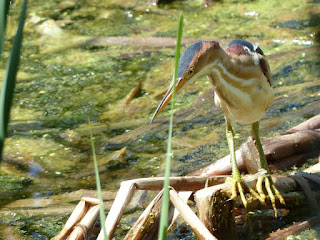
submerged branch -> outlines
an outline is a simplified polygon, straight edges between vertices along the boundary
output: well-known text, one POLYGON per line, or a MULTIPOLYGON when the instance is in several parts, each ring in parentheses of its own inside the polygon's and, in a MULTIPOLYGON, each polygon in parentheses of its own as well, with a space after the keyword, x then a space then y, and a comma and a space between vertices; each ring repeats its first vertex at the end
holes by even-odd
POLYGON ((316 216, 311 218, 310 218, 305 221, 301 222, 294 223, 294 224, 281 230, 279 230, 275 232, 270 234, 270 238, 269 236, 266 240, 281 240, 286 239, 289 235, 293 235, 297 234, 314 226, 320 224, 320 216, 316 216))

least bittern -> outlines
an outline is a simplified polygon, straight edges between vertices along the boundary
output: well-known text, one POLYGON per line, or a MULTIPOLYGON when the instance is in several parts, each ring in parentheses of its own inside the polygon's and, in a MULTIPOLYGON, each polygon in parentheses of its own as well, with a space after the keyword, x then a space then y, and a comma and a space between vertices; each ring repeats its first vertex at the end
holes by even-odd
MULTIPOLYGON (((275 204, 277 197, 282 204, 286 204, 283 198, 275 186, 270 176, 270 172, 259 137, 259 121, 264 115, 267 110, 272 104, 274 100, 273 90, 271 86, 271 75, 268 62, 263 52, 259 47, 244 40, 234 40, 223 50, 217 41, 201 41, 193 44, 180 56, 176 85, 177 91, 188 81, 196 78, 201 75, 206 75, 212 84, 215 91, 215 103, 224 113, 226 124, 226 135, 229 147, 232 170, 232 175, 233 185, 231 199, 237 197, 237 188, 244 206, 247 207, 247 201, 244 195, 243 186, 247 188, 252 195, 258 199, 264 204, 266 199, 262 185, 264 184, 271 201, 276 216, 277 214, 276 206, 275 204), (242 178, 239 171, 235 156, 234 133, 230 122, 237 122, 241 124, 251 124, 252 128, 252 135, 255 141, 259 154, 260 167, 265 170, 266 174, 258 176, 256 191, 250 187, 242 178)), ((156 110, 151 121, 153 121, 171 99, 173 90, 173 80, 163 99, 156 110)))

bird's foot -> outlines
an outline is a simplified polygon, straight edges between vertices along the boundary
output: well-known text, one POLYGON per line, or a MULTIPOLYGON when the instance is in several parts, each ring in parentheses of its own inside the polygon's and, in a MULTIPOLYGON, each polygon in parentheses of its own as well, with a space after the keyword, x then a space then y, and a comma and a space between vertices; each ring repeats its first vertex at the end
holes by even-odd
POLYGON ((285 205, 285 201, 284 199, 274 184, 274 183, 270 175, 269 176, 265 175, 266 176, 259 176, 257 180, 256 187, 257 190, 264 203, 265 203, 266 196, 263 190, 263 181, 267 192, 271 202, 275 217, 277 217, 276 198, 278 198, 279 202, 283 205, 285 205))
POLYGON ((248 203, 245 197, 244 191, 243 187, 245 187, 253 197, 257 199, 262 203, 263 203, 263 198, 252 188, 241 178, 233 177, 234 178, 230 178, 232 182, 232 193, 230 198, 233 199, 237 197, 237 192, 239 192, 240 198, 245 208, 247 208, 248 203))

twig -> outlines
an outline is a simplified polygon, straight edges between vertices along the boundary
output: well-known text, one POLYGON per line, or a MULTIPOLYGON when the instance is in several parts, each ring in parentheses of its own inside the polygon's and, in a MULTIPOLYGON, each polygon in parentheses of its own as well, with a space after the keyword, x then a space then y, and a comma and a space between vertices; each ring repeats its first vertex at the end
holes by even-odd
POLYGON ((138 84, 137 84, 135 88, 133 88, 125 102, 125 104, 129 104, 131 101, 135 96, 141 88, 142 82, 142 80, 140 80, 138 84))
POLYGON ((161 204, 161 200, 163 192, 164 191, 160 191, 158 194, 152 201, 140 216, 138 219, 126 235, 124 239, 125 240, 138 240, 143 238, 146 234, 147 233, 151 231, 150 227, 151 229, 152 224, 159 224, 159 219, 155 219, 155 216, 160 212, 161 204))
MULTIPOLYGON (((123 213, 125 208, 131 199, 136 188, 134 182, 130 181, 127 181, 122 183, 113 204, 107 217, 105 222, 107 233, 110 239, 111 239, 114 233, 116 227, 123 213)), ((104 235, 102 231, 100 231, 97 240, 102 240, 104 239, 104 235)))
POLYGON ((170 198, 174 205, 178 210, 184 219, 189 225, 192 229, 196 236, 201 240, 217 240, 204 225, 190 208, 179 196, 177 192, 173 189, 171 189, 170 192, 170 198))
POLYGON ((294 235, 299 233, 320 223, 320 216, 315 216, 317 217, 313 217, 305 221, 296 223, 290 226, 285 228, 286 229, 279 230, 275 232, 270 234, 270 238, 269 236, 266 240, 280 240, 284 239, 288 236, 290 235, 294 235))
POLYGON ((95 222, 96 222, 99 212, 99 200, 94 198, 83 197, 76 207, 63 228, 59 233, 58 235, 53 238, 53 240, 58 240, 63 239, 69 235, 70 234, 69 238, 72 239, 78 239, 78 237, 82 235, 82 230, 87 229, 87 230, 91 229, 95 222), (79 225, 77 226, 84 226, 84 228, 80 227, 82 228, 74 229, 74 228, 78 223, 79 225))

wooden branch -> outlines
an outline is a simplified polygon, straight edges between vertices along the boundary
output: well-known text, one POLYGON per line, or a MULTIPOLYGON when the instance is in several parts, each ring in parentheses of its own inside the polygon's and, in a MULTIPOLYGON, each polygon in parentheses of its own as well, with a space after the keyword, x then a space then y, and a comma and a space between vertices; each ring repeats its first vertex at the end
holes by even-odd
MULTIPOLYGON (((228 155, 212 163, 207 166, 200 169, 190 174, 190 175, 195 176, 212 176, 223 175, 227 174, 229 175, 231 174, 231 170, 230 155, 228 155)), ((236 150, 235 155, 236 153, 236 158, 238 167, 240 172, 244 172, 245 170, 245 164, 242 157, 241 158, 241 154, 240 150, 236 150)))
POLYGON ((233 210, 233 201, 229 201, 229 195, 226 195, 225 191, 227 191, 227 189, 231 189, 231 183, 229 182, 224 184, 214 186, 210 188, 206 188, 203 190, 198 191, 195 195, 195 200, 197 205, 198 213, 199 218, 210 231, 212 233, 220 240, 227 239, 237 239, 235 222, 233 210))
POLYGON ((69 218, 63 228, 53 239, 54 240, 63 239, 67 237, 73 230, 74 226, 80 222, 82 218, 86 215, 88 211, 91 207, 99 204, 99 200, 93 198, 83 197, 77 205, 69 218))
POLYGON ((298 222, 290 226, 283 229, 270 234, 270 238, 269 236, 266 240, 281 240, 285 239, 290 235, 294 235, 299 233, 303 231, 316 225, 320 224, 320 216, 316 216, 302 222, 298 222))
MULTIPOLYGON (((265 155, 271 169, 274 170, 285 170, 289 168, 294 165, 300 166, 308 159, 313 158, 319 156, 320 152, 320 131, 316 130, 305 130, 301 131, 292 133, 294 134, 282 135, 273 138, 263 139, 260 141, 262 142, 265 155)), ((260 167, 256 160, 260 157, 256 148, 254 140, 250 136, 245 143, 240 146, 241 157, 241 163, 245 164, 246 169, 250 174, 254 174, 260 167)))
POLYGON ((313 130, 320 129, 320 114, 319 114, 315 116, 290 129, 283 134, 287 134, 299 131, 308 130, 313 130))
POLYGON ((74 210, 66 223, 63 228, 59 233, 59 234, 54 237, 53 240, 65 239, 66 237, 68 240, 75 239, 83 239, 83 236, 87 234, 87 233, 94 225, 99 215, 99 200, 94 198, 83 197, 74 210))
MULTIPOLYGON (((170 186, 174 188, 178 191, 193 191, 198 190, 204 188, 207 182, 208 182, 209 185, 214 185, 219 184, 224 182, 226 176, 215 176, 211 178, 210 178, 203 176, 186 176, 184 177, 170 177, 170 186)), ((140 178, 122 182, 121 186, 122 185, 134 185, 136 190, 154 190, 158 191, 162 190, 163 186, 164 177, 156 177, 152 178, 140 178)))
MULTIPOLYGON (((122 182, 113 204, 107 217, 105 223, 107 233, 110 239, 111 239, 124 211, 125 208, 131 199, 135 190, 136 187, 133 181, 125 181, 127 182, 122 182)), ((104 235, 103 231, 100 231, 97 240, 102 240, 104 239, 104 235)))
MULTIPOLYGON (((193 192, 191 191, 180 191, 178 194, 181 199, 187 204, 188 201, 191 195, 193 195, 193 192)), ((172 220, 168 228, 169 229, 171 229, 174 223, 177 219, 178 218, 180 213, 179 212, 175 207, 173 215, 172 220)))
POLYGON ((159 193, 152 201, 140 216, 133 226, 131 227, 129 231, 126 235, 124 239, 125 240, 138 240, 143 238, 146 234, 147 233, 151 231, 150 227, 151 229, 152 224, 159 224, 159 218, 154 217, 157 216, 161 209, 161 199, 164 191, 160 191, 159 193))
POLYGON ((199 219, 196 215, 190 208, 179 196, 177 192, 173 189, 171 189, 170 192, 170 198, 175 207, 176 207, 184 219, 189 225, 192 229, 196 236, 201 240, 217 240, 199 219))
POLYGON ((84 240, 88 239, 88 233, 94 226, 99 216, 99 210, 100 206, 99 205, 95 205, 90 208, 87 213, 84 217, 79 223, 75 225, 74 229, 70 235, 67 239, 68 240, 84 240))
POLYGON ((320 131, 316 130, 303 130, 291 134, 279 136, 273 139, 271 138, 262 140, 263 145, 265 153, 267 160, 272 168, 278 170, 284 170, 294 165, 301 166, 306 160, 311 158, 318 157, 320 153, 320 131))

